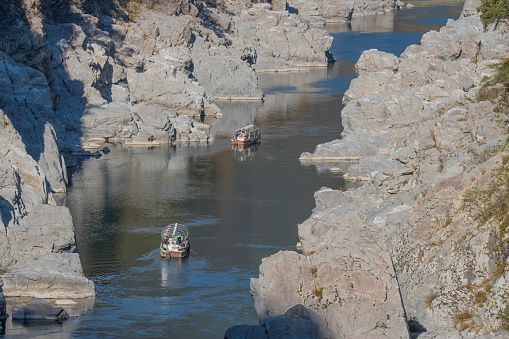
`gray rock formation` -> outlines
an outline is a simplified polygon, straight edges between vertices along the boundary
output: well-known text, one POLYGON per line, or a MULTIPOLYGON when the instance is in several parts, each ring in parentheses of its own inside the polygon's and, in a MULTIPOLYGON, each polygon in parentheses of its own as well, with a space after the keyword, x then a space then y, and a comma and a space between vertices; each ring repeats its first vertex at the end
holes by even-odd
POLYGON ((459 21, 450 20, 440 31, 424 34, 420 45, 409 46, 400 57, 372 50, 363 53, 356 66, 358 78, 352 82, 344 98, 346 105, 342 112, 344 130, 342 138, 316 147, 314 153, 303 154, 302 159, 319 161, 359 158, 358 164, 349 167, 346 178, 367 181, 360 189, 344 192, 323 188, 315 194, 316 206, 310 218, 298 226, 303 253, 281 252, 263 260, 258 279, 252 279, 251 291, 257 313, 262 322, 266 317, 283 314, 292 306, 302 304, 319 318, 316 323, 326 323, 334 338, 369 337, 408 337, 409 333, 425 338, 468 338, 494 332, 506 323, 507 282, 505 232, 500 220, 478 217, 490 200, 481 200, 486 189, 495 183, 507 160, 505 126, 501 124, 493 103, 476 99, 484 77, 493 73, 490 65, 509 53, 504 25, 484 30, 475 10, 480 3, 469 0, 459 21))
POLYGON ((376 241, 380 238, 379 230, 369 229, 355 212, 348 213, 348 198, 340 192, 324 189, 316 193, 317 205, 311 218, 299 227, 299 234, 303 247, 303 254, 292 252, 281 252, 264 260, 260 268, 260 277, 251 281, 251 293, 253 297, 256 311, 262 322, 267 317, 285 313, 295 305, 301 304, 315 317, 309 320, 316 326, 327 328, 332 334, 313 337, 345 337, 349 338, 366 336, 402 338, 409 337, 397 281, 390 256, 384 243, 376 241), (320 205, 321 200, 327 201, 327 205, 320 205), (341 209, 339 204, 344 204, 345 208, 341 209))
POLYGON ((87 298, 96 296, 93 282, 84 277, 78 253, 49 253, 38 257, 31 257, 23 261, 9 267, 8 273, 2 275, 4 282, 4 295, 7 297, 35 297, 51 299, 60 298, 87 298))
POLYGON ((297 14, 305 21, 314 25, 322 25, 328 22, 349 22, 353 16, 359 16, 384 14, 398 9, 397 1, 393 0, 373 0, 369 1, 363 0, 314 0, 310 1, 296 0, 287 0, 286 8, 289 12, 297 14))
MULTIPOLYGON (((298 70, 306 66, 326 66, 329 61, 328 51, 332 43, 332 39, 325 30, 311 27, 298 16, 284 11, 270 10, 270 4, 258 3, 249 8, 245 8, 237 11, 235 16, 212 9, 209 10, 209 20, 213 21, 225 32, 221 38, 212 32, 201 29, 202 38, 198 37, 191 48, 202 58, 206 55, 215 56, 238 57, 248 65, 253 67, 258 71, 278 71, 298 70)), ((220 74, 232 74, 239 72, 246 74, 242 67, 237 67, 238 63, 231 63, 220 74)), ((253 90, 250 84, 247 88, 250 98, 259 97, 260 93, 253 90)), ((247 81, 254 82, 248 77, 244 77, 247 81)), ((221 83, 223 79, 213 78, 221 83)), ((202 83, 198 72, 197 78, 202 83)), ((238 87, 246 87, 245 83, 238 87)), ((222 71, 219 67, 215 72, 222 71)))
POLYGON ((354 0, 353 16, 373 15, 382 14, 396 10, 398 8, 397 1, 389 0, 381 0, 383 1, 375 0, 354 0))

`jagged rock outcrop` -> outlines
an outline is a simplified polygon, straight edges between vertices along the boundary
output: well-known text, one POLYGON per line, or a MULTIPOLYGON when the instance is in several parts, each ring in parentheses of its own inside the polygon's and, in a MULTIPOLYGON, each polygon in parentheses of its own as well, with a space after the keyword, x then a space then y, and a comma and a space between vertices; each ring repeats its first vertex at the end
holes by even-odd
POLYGON ((480 2, 468 1, 459 20, 450 20, 440 31, 424 34, 420 45, 409 46, 400 57, 374 50, 364 52, 356 65, 357 74, 344 98, 346 105, 342 112, 344 131, 341 139, 317 146, 314 153, 302 154, 304 160, 345 159, 361 158, 359 163, 350 167, 344 177, 367 181, 360 189, 344 192, 323 188, 315 196, 317 206, 308 220, 299 225, 299 233, 303 254, 281 252, 262 261, 259 278, 252 280, 252 292, 257 313, 262 321, 267 315, 282 314, 293 304, 302 304, 319 316, 317 323, 326 323, 335 338, 372 337, 407 337, 425 331, 419 337, 467 338, 493 332, 507 324, 507 249, 504 223, 494 217, 480 217, 492 203, 489 198, 504 200, 505 184, 499 184, 508 158, 505 148, 507 138, 502 118, 492 102, 478 100, 482 79, 495 71, 488 66, 509 54, 506 23, 489 26, 485 32, 476 10, 480 2), (364 317, 350 318, 355 313, 364 317), (303 297, 296 291, 305 291, 303 297))
POLYGON ((367 227, 365 221, 348 204, 351 198, 342 192, 324 189, 316 193, 317 205, 311 218, 299 227, 299 233, 304 249, 304 255, 293 252, 281 252, 265 259, 260 267, 260 277, 251 281, 251 291, 257 313, 262 324, 266 317, 282 314, 295 305, 301 304, 315 316, 314 324, 325 324, 330 333, 321 334, 316 338, 341 337, 353 338, 362 337, 379 337, 406 338, 408 334, 396 276, 386 244, 381 239, 380 230, 367 227))
POLYGON ((354 3, 353 16, 373 15, 380 14, 384 14, 388 12, 394 11, 398 8, 397 1, 389 0, 381 0, 383 1, 375 0, 368 1, 364 0, 355 0, 354 3))
MULTIPOLYGON (((78 253, 73 253, 76 248, 72 218, 67 207, 56 207, 50 191, 51 186, 44 167, 39 165, 27 152, 24 141, 6 114, 0 109, 1 128, 0 141, 0 181, 0 200, 2 232, 0 232, 0 269, 5 272, 3 282, 3 293, 7 296, 86 297, 95 296, 94 284, 84 277, 78 253)), ((53 143, 47 142, 44 136, 45 145, 42 159, 61 159, 53 143)), ((43 126, 52 132, 51 124, 42 122, 43 126)), ((58 161, 55 165, 50 162, 49 165, 60 166, 58 161)), ((49 133, 49 138, 54 137, 54 133, 49 133)))
POLYGON ((39 103, 52 113, 51 121, 60 138, 59 145, 72 151, 79 140, 107 141, 128 140, 132 143, 169 143, 180 133, 169 129, 177 115, 184 114, 192 116, 219 115, 220 111, 210 99, 223 99, 260 100, 264 96, 259 88, 253 66, 258 70, 296 69, 302 66, 326 66, 329 61, 327 54, 333 39, 323 30, 310 27, 297 16, 284 12, 271 11, 269 4, 257 4, 252 7, 250 1, 232 14, 225 9, 189 4, 193 9, 182 13, 170 6, 152 9, 140 8, 135 21, 128 24, 104 14, 93 16, 72 5, 67 8, 50 3, 42 10, 32 3, 3 6, 5 24, 1 35, 7 38, 1 48, 18 63, 35 68, 50 81, 36 84, 51 94, 49 101, 39 103), (159 106, 165 115, 158 126, 145 124, 140 117, 148 106, 159 106), (12 38, 16 26, 20 26, 25 40, 21 43, 12 38), (51 15, 58 8, 68 14, 51 15))
POLYGON ((384 14, 398 9, 397 1, 393 0, 373 0, 369 1, 363 0, 315 0, 311 1, 295 0, 287 0, 286 8, 291 12, 299 15, 304 20, 314 25, 322 25, 328 22, 349 22, 353 16, 358 16, 384 14))

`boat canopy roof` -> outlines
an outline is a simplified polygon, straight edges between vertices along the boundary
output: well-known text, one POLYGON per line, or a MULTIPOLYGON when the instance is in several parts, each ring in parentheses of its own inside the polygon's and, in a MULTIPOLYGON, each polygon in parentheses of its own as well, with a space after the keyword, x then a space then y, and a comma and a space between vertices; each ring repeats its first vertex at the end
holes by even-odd
POLYGON ((243 127, 235 131, 235 133, 246 132, 253 132, 258 131, 258 127, 257 127, 254 125, 250 125, 243 127))
POLYGON ((165 227, 161 233, 161 238, 163 239, 167 239, 171 237, 177 236, 181 236, 183 239, 181 240, 185 240, 188 238, 189 232, 186 226, 176 223, 175 224, 171 224, 165 227))

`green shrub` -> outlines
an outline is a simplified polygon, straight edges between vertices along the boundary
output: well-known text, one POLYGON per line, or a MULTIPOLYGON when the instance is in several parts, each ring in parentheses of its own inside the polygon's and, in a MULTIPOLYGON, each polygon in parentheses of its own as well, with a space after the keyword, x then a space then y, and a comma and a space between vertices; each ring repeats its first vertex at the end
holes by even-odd
POLYGON ((495 74, 490 78, 483 79, 483 84, 477 95, 477 101, 490 101, 497 104, 495 111, 506 114, 509 113, 509 57, 503 61, 492 65, 491 67, 495 69, 495 74))
MULTIPOLYGON (((497 269, 493 274, 495 279, 500 278, 506 270, 505 263, 508 257, 507 252, 509 248, 505 239, 509 231, 509 166, 502 165, 495 170, 495 173, 490 183, 486 189, 475 187, 470 188, 464 195, 464 203, 463 208, 468 209, 473 215, 482 225, 489 221, 494 223, 498 226, 496 232, 496 240, 493 252, 498 259, 497 265, 497 269)), ((465 240, 461 238, 460 243, 465 240)))
POLYGON ((509 17, 509 0, 482 0, 481 6, 479 6, 478 10, 481 14, 481 20, 485 28, 488 24, 497 22, 502 19, 505 19, 509 17))

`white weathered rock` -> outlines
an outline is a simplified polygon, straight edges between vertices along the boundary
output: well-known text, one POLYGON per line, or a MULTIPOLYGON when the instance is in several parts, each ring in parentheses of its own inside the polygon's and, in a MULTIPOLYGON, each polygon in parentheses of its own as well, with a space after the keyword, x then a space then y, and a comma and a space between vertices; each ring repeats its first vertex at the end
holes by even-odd
POLYGON ((8 297, 35 297, 51 299, 66 298, 86 298, 95 296, 95 291, 93 282, 84 277, 78 253, 51 253, 43 255, 29 258, 10 267, 10 270, 1 276, 4 282, 4 295, 8 297))
POLYGON ((393 54, 379 51, 375 49, 371 49, 369 50, 363 51, 360 57, 355 66, 356 72, 358 76, 366 73, 382 71, 386 70, 394 72, 398 69, 399 61, 397 57, 393 54))
POLYGON ((193 74, 204 87, 210 97, 216 100, 261 100, 263 97, 263 93, 258 87, 258 80, 252 68, 240 58, 232 57, 210 55, 208 50, 207 54, 203 53, 193 53, 194 67, 193 74))

